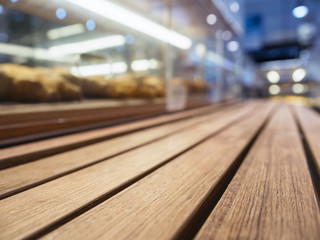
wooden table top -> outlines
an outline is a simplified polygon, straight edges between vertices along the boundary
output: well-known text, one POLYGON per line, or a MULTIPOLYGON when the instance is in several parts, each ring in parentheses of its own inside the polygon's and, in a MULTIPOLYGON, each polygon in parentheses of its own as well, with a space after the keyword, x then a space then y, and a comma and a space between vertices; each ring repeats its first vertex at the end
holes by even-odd
POLYGON ((319 149, 320 131, 320 115, 307 107, 299 107, 262 100, 253 100, 222 106, 208 106, 174 114, 166 114, 138 121, 4 148, 0 150, 0 239, 179 239, 320 239, 319 177, 320 155, 319 149))

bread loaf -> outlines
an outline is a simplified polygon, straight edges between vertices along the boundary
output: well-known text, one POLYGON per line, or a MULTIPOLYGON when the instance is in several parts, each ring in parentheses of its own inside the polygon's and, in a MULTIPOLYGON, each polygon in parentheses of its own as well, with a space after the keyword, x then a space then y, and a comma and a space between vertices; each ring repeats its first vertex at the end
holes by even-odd
POLYGON ((2 64, 0 66, 1 86, 5 86, 5 90, 1 91, 1 99, 9 101, 36 102, 51 102, 65 100, 78 100, 82 98, 81 89, 76 86, 64 81, 63 77, 49 69, 43 68, 31 68, 24 66, 13 64, 2 64))
POLYGON ((1 81, 9 82, 9 86, 6 90, 6 92, 4 100, 12 101, 16 101, 33 102, 42 101, 40 102, 51 100, 55 98, 55 96, 50 95, 50 93, 46 91, 45 87, 38 81, 35 72, 30 68, 23 66, 12 64, 2 64, 0 67, 0 71, 2 72, 1 81))
POLYGON ((152 98, 161 97, 165 96, 165 86, 163 81, 160 77, 156 76, 148 76, 144 78, 141 81, 139 88, 139 96, 141 97, 148 98, 152 98))
POLYGON ((109 81, 108 92, 108 96, 114 98, 125 98, 134 97, 138 96, 138 81, 134 75, 130 74, 124 74, 116 77, 112 79, 108 80, 109 81))
POLYGON ((51 69, 40 67, 32 68, 14 64, 0 64, 0 100, 31 102, 52 102, 59 101, 80 100, 83 96, 87 98, 132 98, 136 97, 147 98, 152 98, 163 97, 165 94, 165 85, 162 79, 158 76, 146 76, 134 74, 125 74, 119 75, 111 79, 107 79, 101 75, 85 77, 80 77, 72 75, 65 67, 56 67, 51 69))

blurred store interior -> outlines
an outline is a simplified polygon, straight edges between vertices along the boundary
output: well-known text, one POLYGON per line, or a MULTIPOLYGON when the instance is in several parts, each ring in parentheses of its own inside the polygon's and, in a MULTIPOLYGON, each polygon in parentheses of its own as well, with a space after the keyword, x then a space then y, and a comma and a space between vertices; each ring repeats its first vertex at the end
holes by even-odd
POLYGON ((3 106, 26 103, 31 107, 40 103, 62 103, 69 104, 74 101, 79 104, 96 100, 110 102, 126 102, 130 101, 163 102, 168 110, 180 110, 192 106, 235 99, 252 98, 283 98, 294 99, 298 97, 309 104, 320 105, 320 0, 141 0, 137 1, 125 0, 92 0, 88 1, 74 0, 0 0, 0 85, 0 101, 3 106))
POLYGON ((276 239, 320 239, 320 0, 0 0, 0 240, 29 239, 116 239, 196 239, 276 239))

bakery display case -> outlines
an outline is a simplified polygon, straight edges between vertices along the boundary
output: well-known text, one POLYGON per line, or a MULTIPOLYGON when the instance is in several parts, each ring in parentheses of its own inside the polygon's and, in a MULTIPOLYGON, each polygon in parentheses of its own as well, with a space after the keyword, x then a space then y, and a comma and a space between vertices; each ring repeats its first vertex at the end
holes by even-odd
MULTIPOLYGON (((145 37, 136 31, 109 19, 98 12, 100 3, 106 10, 112 7, 121 12, 114 15, 120 19, 125 17, 123 11, 133 14, 124 7, 105 1, 90 2, 91 11, 87 11, 87 6, 78 5, 78 1, 1 1, 1 45, 0 52, 2 88, 1 99, 5 101, 28 102, 54 102, 95 98, 163 98, 165 94, 165 85, 163 77, 164 70, 162 66, 163 60, 162 43, 145 37)), ((161 26, 161 12, 155 12, 153 24, 161 26)))
POLYGON ((223 22, 216 26, 212 26, 212 16, 223 18, 218 14, 209 14, 217 10, 210 1, 183 1, 179 0, 165 1, 154 0, 134 1, 123 0, 119 1, 95 0, 90 2, 74 0, 37 1, 1 0, 0 56, 1 90, 0 96, 1 101, 38 103, 43 102, 77 101, 85 99, 132 99, 139 98, 148 99, 165 98, 166 92, 170 91, 167 96, 178 93, 187 95, 183 97, 186 101, 194 96, 205 101, 213 101, 212 95, 218 95, 224 92, 230 98, 229 85, 233 85, 236 78, 236 61, 228 59, 224 49, 226 44, 219 43, 219 39, 226 35, 230 39, 236 37, 229 25, 223 22), (177 90, 180 86, 184 90, 177 90))
MULTIPOLYGON (((94 127, 101 126, 101 122, 108 124, 125 121, 172 111, 177 111, 241 97, 243 93, 243 66, 246 61, 239 47, 239 34, 225 19, 218 8, 210 1, 176 0, 148 0, 132 1, 92 0, 88 1, 74 0, 52 0, 48 1, 28 0, 0 0, 0 114, 6 130, 13 124, 24 124, 26 132, 30 132, 29 126, 39 121, 50 127, 56 124, 55 128, 43 127, 47 132, 68 128, 78 131, 80 126, 87 125, 94 127)), ((17 130, 16 137, 25 130, 17 130)), ((31 133, 38 134, 39 130, 31 133)))

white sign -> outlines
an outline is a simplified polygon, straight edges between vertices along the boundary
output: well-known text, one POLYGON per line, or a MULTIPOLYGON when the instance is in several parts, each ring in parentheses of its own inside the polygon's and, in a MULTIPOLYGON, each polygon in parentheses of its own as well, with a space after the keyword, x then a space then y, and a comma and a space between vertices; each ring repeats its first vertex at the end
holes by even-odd
POLYGON ((182 110, 186 108, 187 98, 187 90, 185 86, 170 86, 167 93, 167 101, 166 103, 168 112, 169 111, 177 111, 182 110))

